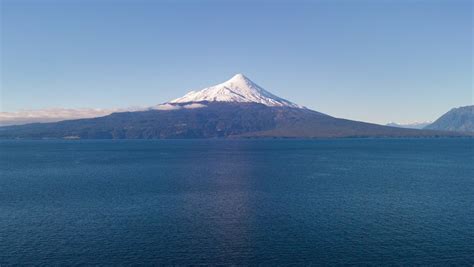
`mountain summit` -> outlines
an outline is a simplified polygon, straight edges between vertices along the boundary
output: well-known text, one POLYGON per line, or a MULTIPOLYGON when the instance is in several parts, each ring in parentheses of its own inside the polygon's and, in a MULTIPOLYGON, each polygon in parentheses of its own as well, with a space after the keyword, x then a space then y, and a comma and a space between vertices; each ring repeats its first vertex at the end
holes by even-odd
POLYGON ((234 102, 257 103, 272 107, 282 107, 305 108, 301 106, 272 94, 261 87, 242 74, 236 74, 229 80, 220 84, 197 91, 192 91, 181 97, 173 100, 168 103, 172 104, 209 101, 210 102, 234 102))

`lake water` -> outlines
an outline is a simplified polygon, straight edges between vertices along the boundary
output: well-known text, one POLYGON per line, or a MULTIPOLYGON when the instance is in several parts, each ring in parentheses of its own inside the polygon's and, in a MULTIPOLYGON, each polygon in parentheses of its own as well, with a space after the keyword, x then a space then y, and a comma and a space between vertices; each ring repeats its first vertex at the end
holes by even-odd
POLYGON ((0 264, 96 265, 109 264, 257 264, 397 265, 474 265, 474 139, 336 139, 331 140, 241 140, 73 141, 0 141, 0 264))

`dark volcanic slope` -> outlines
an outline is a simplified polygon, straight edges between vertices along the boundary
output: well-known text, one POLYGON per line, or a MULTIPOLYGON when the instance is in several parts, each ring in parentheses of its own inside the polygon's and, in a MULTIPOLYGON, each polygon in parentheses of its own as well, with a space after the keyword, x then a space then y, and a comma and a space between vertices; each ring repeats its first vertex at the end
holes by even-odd
POLYGON ((327 137, 373 137, 458 136, 462 134, 422 130, 406 129, 390 127, 335 118, 311 110, 285 107, 269 107, 261 104, 247 103, 203 102, 207 107, 202 108, 171 110, 165 111, 155 110, 135 112, 114 113, 108 116, 91 119, 72 120, 53 123, 40 123, 17 126, 0 127, 0 138, 53 138, 76 137, 87 139, 147 139, 170 138, 205 138, 228 137, 285 137, 304 138, 327 137))
POLYGON ((431 124, 425 127, 425 129, 439 130, 452 131, 459 131, 474 132, 474 105, 466 106, 452 109, 448 112, 443 115, 431 124))
POLYGON ((275 120, 277 126, 273 129, 243 134, 242 136, 259 137, 292 137, 297 138, 301 137, 306 138, 344 137, 431 137, 454 136, 465 136, 461 133, 439 131, 423 130, 391 127, 362 122, 336 118, 329 116, 320 116, 319 113, 313 115, 313 111, 303 112, 294 109, 289 111, 278 111, 275 120))

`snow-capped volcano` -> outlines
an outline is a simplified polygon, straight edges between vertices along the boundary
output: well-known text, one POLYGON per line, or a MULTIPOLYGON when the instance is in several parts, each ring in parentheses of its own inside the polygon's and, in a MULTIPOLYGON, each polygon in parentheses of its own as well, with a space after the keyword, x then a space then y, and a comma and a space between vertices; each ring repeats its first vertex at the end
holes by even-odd
POLYGON ((283 106, 297 108, 304 108, 304 107, 274 95, 261 87, 242 74, 236 74, 229 80, 223 83, 197 91, 192 91, 181 97, 168 102, 173 104, 178 103, 200 102, 204 101, 215 102, 251 102, 263 104, 267 106, 283 106))
POLYGON ((343 137, 407 137, 474 136, 474 133, 443 132, 426 130, 404 129, 336 118, 313 110, 308 109, 274 95, 263 89, 241 74, 238 74, 224 83, 195 92, 191 92, 182 97, 146 110, 130 112, 118 112, 105 116, 89 119, 68 120, 50 123, 37 123, 22 125, 0 127, 0 139, 36 138, 57 138, 114 139, 156 139, 205 138, 320 138, 343 137))

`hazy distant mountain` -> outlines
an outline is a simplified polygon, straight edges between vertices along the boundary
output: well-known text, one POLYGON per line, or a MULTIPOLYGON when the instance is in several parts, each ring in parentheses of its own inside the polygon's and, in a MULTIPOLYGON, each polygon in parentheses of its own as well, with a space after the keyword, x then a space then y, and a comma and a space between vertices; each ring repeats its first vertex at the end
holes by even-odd
POLYGON ((418 129, 422 129, 428 125, 432 123, 433 122, 422 122, 404 123, 406 124, 402 123, 391 122, 386 124, 386 126, 388 126, 401 128, 418 129))
POLYGON ((397 128, 336 118, 316 111, 311 110, 274 95, 254 83, 242 74, 238 74, 227 82, 195 92, 191 92, 182 97, 163 104, 158 105, 151 110, 131 112, 121 112, 98 118, 73 120, 51 123, 40 123, 16 126, 0 127, 0 138, 88 138, 111 139, 192 138, 243 137, 281 137, 304 138, 329 137, 410 137, 433 136, 459 136, 463 134, 435 131, 397 128))
POLYGON ((448 112, 443 115, 434 122, 426 127, 424 129, 438 130, 451 131, 474 132, 474 105, 466 106, 452 109, 448 112))
POLYGON ((32 110, 23 110, 15 112, 0 112, 0 126, 19 125, 23 124, 49 122, 56 122, 65 120, 69 120, 87 118, 93 118, 108 115, 115 112, 135 111, 144 110, 147 108, 137 107, 132 107, 124 109, 105 109, 83 108, 79 108, 75 109, 71 108, 52 108, 32 110))

